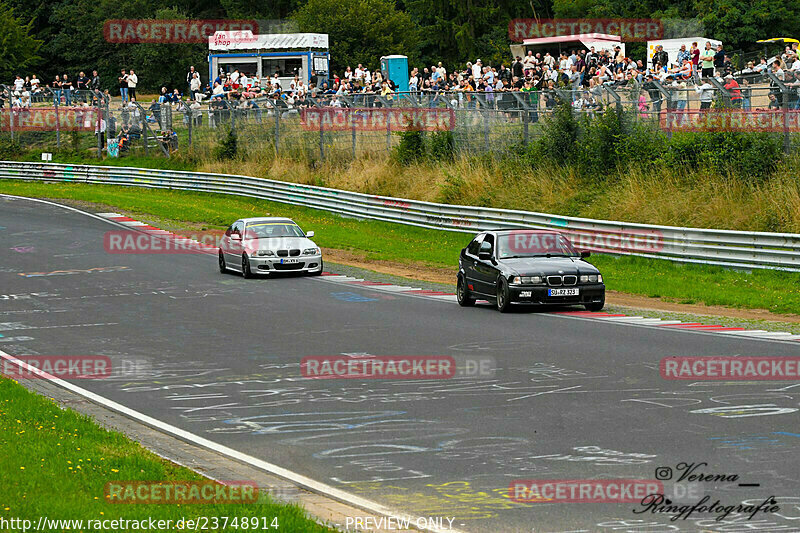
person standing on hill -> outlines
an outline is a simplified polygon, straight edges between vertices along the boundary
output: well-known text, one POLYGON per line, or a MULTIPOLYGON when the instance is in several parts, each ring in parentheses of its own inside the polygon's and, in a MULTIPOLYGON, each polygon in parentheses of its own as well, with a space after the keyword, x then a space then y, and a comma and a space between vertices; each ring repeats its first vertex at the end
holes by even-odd
POLYGON ((130 69, 127 78, 128 92, 129 98, 133 101, 136 97, 136 87, 138 83, 138 77, 135 73, 133 69, 130 69))
POLYGON ((122 69, 119 77, 118 78, 118 84, 123 104, 127 102, 128 98, 128 91, 127 74, 125 69, 122 69))

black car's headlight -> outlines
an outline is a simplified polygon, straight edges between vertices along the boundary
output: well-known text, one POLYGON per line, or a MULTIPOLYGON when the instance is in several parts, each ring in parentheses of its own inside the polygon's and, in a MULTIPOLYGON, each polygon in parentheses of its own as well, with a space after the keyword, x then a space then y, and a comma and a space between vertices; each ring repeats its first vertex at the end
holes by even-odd
POLYGON ((308 248, 303 250, 303 255, 316 255, 320 253, 319 248, 308 248))
POLYGON ((540 284, 544 282, 542 276, 514 276, 511 281, 511 284, 540 284))
POLYGON ((591 275, 581 275, 580 278, 580 282, 583 283, 591 283, 602 282, 602 275, 598 274, 593 274, 591 275))

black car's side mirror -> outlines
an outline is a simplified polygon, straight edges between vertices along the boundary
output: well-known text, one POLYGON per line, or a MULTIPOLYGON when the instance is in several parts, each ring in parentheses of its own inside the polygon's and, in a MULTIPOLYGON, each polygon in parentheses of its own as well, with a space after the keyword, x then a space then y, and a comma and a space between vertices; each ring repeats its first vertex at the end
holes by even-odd
POLYGON ((486 251, 483 251, 479 252, 478 257, 481 260, 490 260, 492 255, 491 252, 486 251))
POLYGON ((580 257, 583 259, 587 258, 591 256, 591 252, 589 251, 581 251, 580 253, 580 257))

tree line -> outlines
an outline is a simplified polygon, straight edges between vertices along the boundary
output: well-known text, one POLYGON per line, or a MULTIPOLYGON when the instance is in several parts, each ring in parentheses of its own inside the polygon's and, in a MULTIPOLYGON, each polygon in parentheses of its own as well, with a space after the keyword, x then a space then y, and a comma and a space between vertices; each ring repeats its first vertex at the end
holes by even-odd
MULTIPOLYGON (((800 25, 800 3, 765 0, 642 0, 633 3, 608 0, 383 0, 175 0, 168 4, 154 0, 39 0, 5 0, 0 3, 0 27, 6 37, 0 41, 0 83, 10 83, 16 75, 36 74, 43 81, 65 72, 73 77, 80 71, 99 70, 103 88, 115 89, 120 68, 135 69, 140 76, 140 90, 156 91, 162 86, 184 90, 187 66, 194 65, 207 77, 207 44, 118 44, 106 42, 102 28, 107 19, 253 19, 291 22, 299 31, 330 34, 331 69, 341 75, 345 67, 361 63, 374 70, 382 55, 407 54, 412 65, 419 66, 443 63, 449 70, 481 57, 485 65, 511 61, 507 29, 510 18, 651 18, 692 21, 705 37, 723 40, 727 49, 759 50, 758 39, 777 37, 798 37, 800 25)), ((629 46, 629 55, 644 54, 644 44, 629 46)))

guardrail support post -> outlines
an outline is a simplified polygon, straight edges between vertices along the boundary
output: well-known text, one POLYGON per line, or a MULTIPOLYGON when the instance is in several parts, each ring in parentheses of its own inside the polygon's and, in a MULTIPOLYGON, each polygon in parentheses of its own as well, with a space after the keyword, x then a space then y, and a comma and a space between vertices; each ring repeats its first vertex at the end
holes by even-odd
POLYGON ((319 141, 320 158, 323 162, 325 158, 324 147, 324 120, 320 120, 319 141))
POLYGON ((484 139, 486 153, 490 151, 489 128, 488 108, 482 111, 483 116, 484 134, 484 139))
POLYGON ((783 114, 783 121, 784 139, 783 144, 784 152, 788 154, 790 152, 791 146, 790 131, 788 125, 789 109, 788 105, 790 89, 786 86, 784 82, 777 77, 774 73, 768 71, 767 75, 780 90, 782 98, 782 102, 781 106, 783 114))
POLYGON ((280 125, 280 112, 276 105, 274 106, 275 120, 275 133, 274 137, 275 137, 274 141, 275 155, 277 159, 279 152, 280 125))
MULTIPOLYGON (((351 134, 352 138, 352 157, 354 161, 356 158, 357 134, 356 129, 356 121, 352 119, 352 130, 351 134)), ((353 118, 351 115, 351 119, 353 118)))

